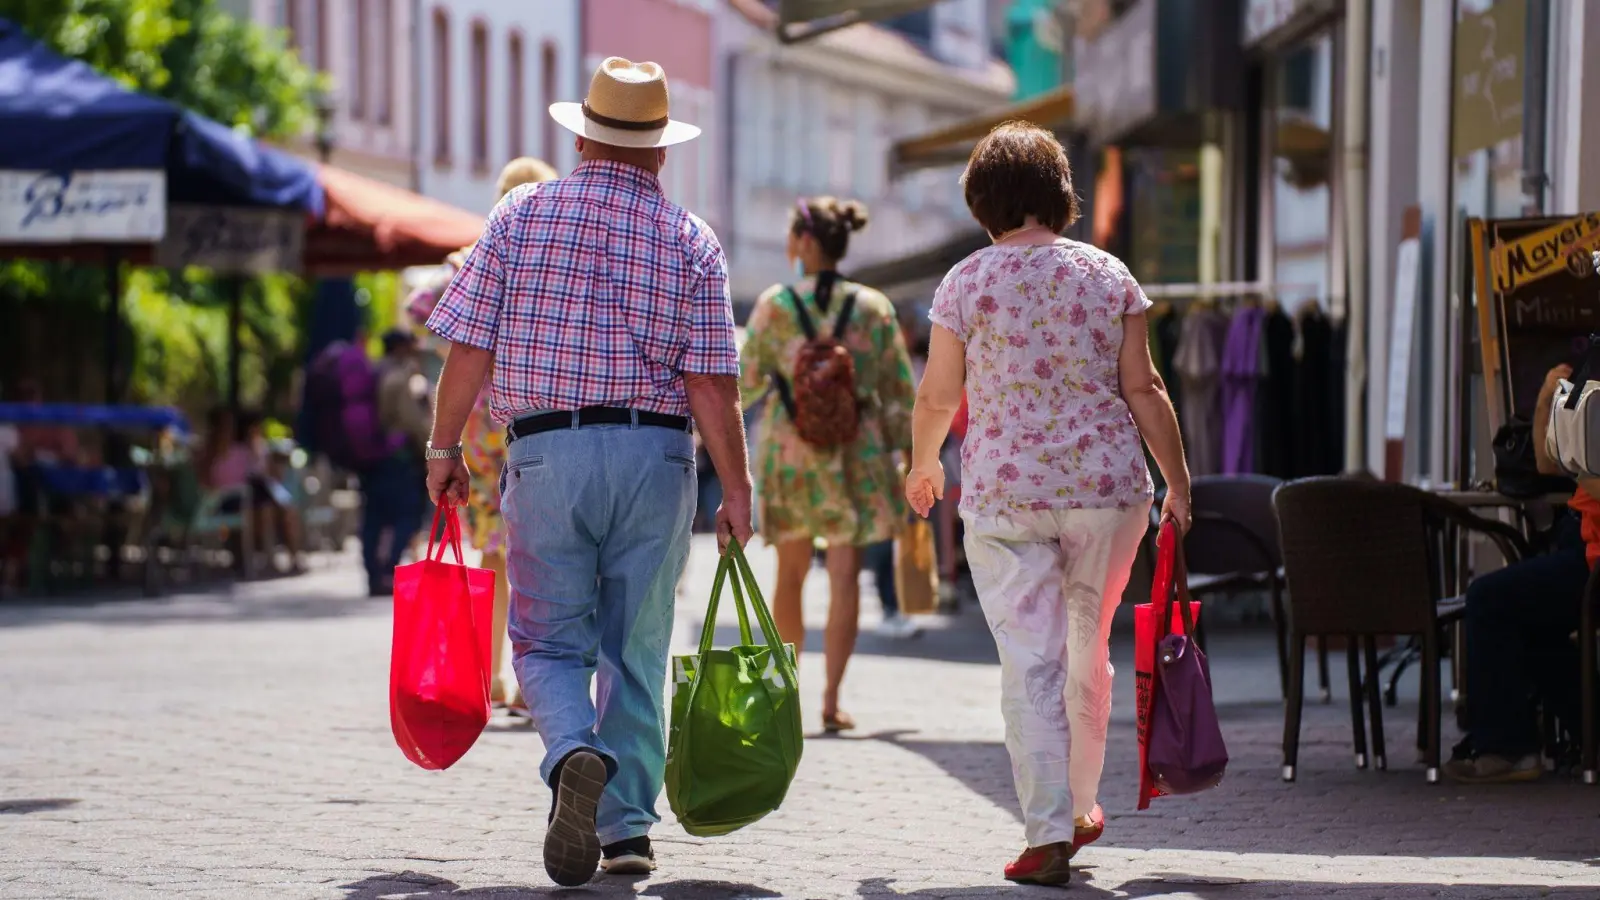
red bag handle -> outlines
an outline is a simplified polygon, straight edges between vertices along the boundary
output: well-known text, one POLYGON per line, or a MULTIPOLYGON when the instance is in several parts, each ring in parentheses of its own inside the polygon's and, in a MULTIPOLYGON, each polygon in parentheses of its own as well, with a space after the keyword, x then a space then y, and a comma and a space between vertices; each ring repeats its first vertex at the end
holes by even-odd
POLYGON ((444 553, 446 549, 454 549, 458 565, 465 565, 459 514, 455 506, 445 503, 441 503, 436 506, 436 511, 432 526, 429 531, 428 560, 433 561, 444 562, 444 553), (438 542, 436 551, 435 537, 439 535, 441 521, 445 524, 443 539, 438 542))
POLYGON ((1173 549, 1173 561, 1171 578, 1165 600, 1158 640, 1172 633, 1171 626, 1173 605, 1178 607, 1186 634, 1192 638, 1196 629, 1188 596, 1186 559, 1184 551, 1183 536, 1178 532, 1176 524, 1170 517, 1163 517, 1158 535, 1158 548, 1162 545, 1163 540, 1170 532, 1173 549))

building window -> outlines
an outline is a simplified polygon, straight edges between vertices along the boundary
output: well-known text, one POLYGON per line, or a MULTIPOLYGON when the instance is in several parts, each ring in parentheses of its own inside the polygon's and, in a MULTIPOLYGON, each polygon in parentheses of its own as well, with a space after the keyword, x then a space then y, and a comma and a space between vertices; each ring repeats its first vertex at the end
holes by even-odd
POLYGON ((489 167, 489 53, 487 28, 483 22, 477 21, 472 24, 470 41, 472 98, 471 103, 472 124, 471 165, 475 171, 486 171, 489 167))
POLYGON ((329 65, 328 41, 329 23, 327 4, 326 0, 311 0, 313 12, 311 17, 315 31, 314 40, 315 53, 314 68, 327 72, 329 65))
POLYGON ((299 26, 298 5, 298 0, 280 0, 280 19, 278 24, 288 32, 286 45, 291 48, 297 47, 299 26))
MULTIPOLYGON (((540 110, 548 110, 549 106, 556 102, 558 63, 557 49, 554 44, 547 42, 541 47, 540 100, 540 110)), ((552 165, 556 165, 557 155, 557 130, 548 115, 540 115, 540 119, 543 139, 541 149, 543 160, 552 165)))
POLYGON ((451 71, 450 67, 449 24, 447 13, 442 8, 434 10, 432 23, 434 143, 435 164, 449 166, 451 158, 451 128, 450 89, 451 71))
POLYGON ((525 151, 525 96, 524 91, 525 71, 522 35, 513 32, 508 41, 508 136, 508 158, 515 159, 523 156, 525 151))
POLYGON ((353 0, 351 7, 350 34, 354 71, 352 81, 351 104, 351 118, 360 121, 366 117, 368 106, 368 93, 370 81, 367 37, 364 32, 368 22, 368 0, 353 0))
POLYGON ((393 47, 395 39, 393 32, 393 0, 375 0, 377 17, 376 34, 378 43, 379 63, 377 86, 378 91, 376 118, 379 125, 388 126, 392 124, 393 116, 394 94, 393 84, 397 76, 394 67, 393 47))

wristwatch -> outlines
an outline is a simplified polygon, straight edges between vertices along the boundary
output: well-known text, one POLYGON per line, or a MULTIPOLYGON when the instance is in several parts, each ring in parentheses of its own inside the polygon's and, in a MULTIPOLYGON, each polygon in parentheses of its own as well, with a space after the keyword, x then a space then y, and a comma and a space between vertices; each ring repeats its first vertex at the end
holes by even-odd
POLYGON ((440 448, 435 448, 430 440, 426 446, 424 455, 426 460, 461 459, 464 454, 463 443, 458 443, 452 447, 440 448))

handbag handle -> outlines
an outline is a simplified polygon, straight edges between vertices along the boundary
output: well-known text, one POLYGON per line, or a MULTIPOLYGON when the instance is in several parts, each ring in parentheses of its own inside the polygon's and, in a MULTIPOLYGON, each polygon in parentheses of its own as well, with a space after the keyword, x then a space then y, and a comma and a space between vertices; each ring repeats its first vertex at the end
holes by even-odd
POLYGON ((1171 625, 1173 605, 1178 607, 1186 635, 1192 638, 1195 633, 1195 625, 1187 594, 1187 570, 1183 536, 1177 532, 1176 523, 1169 517, 1163 517, 1158 535, 1158 549, 1164 537, 1170 534, 1174 553, 1172 572, 1163 613, 1159 639, 1172 634, 1171 625))
POLYGON ((700 641, 699 652, 702 656, 713 650, 717 614, 724 582, 731 580, 736 609, 739 615, 741 643, 747 646, 756 644, 747 607, 752 608, 767 645, 773 656, 774 663, 791 684, 796 683, 793 666, 779 632, 763 599, 741 546, 737 540, 732 540, 722 555, 715 578, 700 641))
POLYGON ((443 562, 445 549, 454 549, 457 565, 465 565, 459 514, 455 507, 448 504, 437 504, 432 526, 429 533, 427 560, 443 562), (443 539, 439 540, 441 521, 444 525, 443 539))

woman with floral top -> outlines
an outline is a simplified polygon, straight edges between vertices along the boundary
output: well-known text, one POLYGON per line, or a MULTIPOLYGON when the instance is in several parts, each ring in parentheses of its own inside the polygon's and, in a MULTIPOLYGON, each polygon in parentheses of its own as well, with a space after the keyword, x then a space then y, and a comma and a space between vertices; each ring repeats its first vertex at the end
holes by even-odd
POLYGON ((911 407, 914 391, 909 354, 892 304, 880 291, 842 279, 835 270, 848 251, 849 235, 867 225, 867 209, 858 202, 821 197, 799 200, 790 217, 786 252, 796 270, 796 284, 773 286, 758 299, 747 325, 747 337, 741 353, 743 395, 752 403, 772 385, 779 385, 778 402, 768 402, 754 464, 762 536, 778 551, 778 575, 773 600, 774 618, 784 640, 802 648, 805 633, 801 597, 817 541, 825 542, 831 597, 824 639, 826 678, 822 708, 824 729, 832 733, 853 728, 856 723, 839 706, 840 684, 858 637, 859 581, 865 547, 894 538, 909 515, 901 493, 900 453, 909 452, 911 407), (820 332, 830 333, 845 308, 851 313, 840 339, 853 358, 860 421, 857 439, 843 447, 823 450, 802 441, 788 412, 785 385, 791 384, 797 354, 806 340, 801 314, 820 332))
MULTIPOLYGON (((496 588, 492 623, 491 702, 522 718, 528 715, 526 703, 514 681, 508 693, 502 674, 502 660, 506 642, 509 599, 504 524, 499 511, 499 478, 506 459, 505 430, 490 416, 487 380, 467 423, 462 438, 464 457, 473 476, 466 513, 468 539, 482 554, 482 566, 496 573, 496 588)), ((447 273, 434 283, 418 290, 408 301, 407 312, 419 326, 425 323, 450 279, 462 267, 471 246, 450 254, 446 260, 447 273)), ((503 168, 496 186, 500 199, 521 184, 546 182, 558 178, 555 169, 540 160, 523 156, 510 162, 503 168)))
POLYGON ((969 563, 1002 663, 1002 709, 1029 849, 1005 869, 1005 878, 1024 884, 1066 884, 1073 853, 1102 834, 1105 815, 1095 800, 1103 767, 1112 696, 1109 630, 1147 524, 1153 489, 1140 442, 1143 437, 1169 487, 1162 513, 1186 531, 1189 521, 1189 480, 1175 413, 1150 357, 1145 310, 1151 305, 1123 263, 1099 249, 1058 237, 1078 214, 1066 154, 1051 133, 1024 123, 1001 124, 975 148, 962 180, 969 209, 994 241, 949 272, 934 297, 931 355, 915 408, 913 464, 906 496, 923 516, 946 490, 938 452, 965 390, 971 419, 962 451, 961 504, 969 563))

